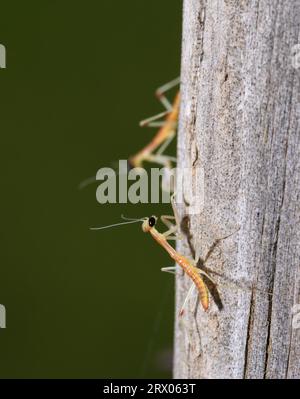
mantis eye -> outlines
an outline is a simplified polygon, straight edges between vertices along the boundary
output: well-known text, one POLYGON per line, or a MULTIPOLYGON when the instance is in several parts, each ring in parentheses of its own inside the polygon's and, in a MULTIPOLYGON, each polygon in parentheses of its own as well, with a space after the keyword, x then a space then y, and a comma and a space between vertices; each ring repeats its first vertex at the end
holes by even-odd
POLYGON ((156 222, 156 218, 153 216, 151 217, 150 217, 148 222, 150 227, 153 227, 154 226, 156 222))

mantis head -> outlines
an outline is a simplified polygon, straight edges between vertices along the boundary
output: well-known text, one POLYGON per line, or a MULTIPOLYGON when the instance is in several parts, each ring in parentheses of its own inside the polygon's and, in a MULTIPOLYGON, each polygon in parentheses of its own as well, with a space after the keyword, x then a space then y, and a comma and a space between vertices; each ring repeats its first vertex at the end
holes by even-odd
POLYGON ((157 217, 156 216, 152 216, 145 219, 142 224, 142 228, 143 232, 149 232, 155 225, 157 221, 157 217))

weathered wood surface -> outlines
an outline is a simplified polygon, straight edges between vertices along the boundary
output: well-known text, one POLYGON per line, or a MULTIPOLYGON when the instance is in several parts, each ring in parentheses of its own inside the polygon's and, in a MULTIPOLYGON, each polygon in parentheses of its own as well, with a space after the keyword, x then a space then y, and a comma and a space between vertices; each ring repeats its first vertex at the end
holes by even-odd
MULTIPOLYGON (((218 283, 218 290, 223 306, 221 311, 213 300, 207 313, 198 305, 195 310, 192 300, 182 320, 177 316, 191 282, 180 274, 177 278, 174 373, 175 378, 300 378, 300 328, 292 327, 292 307, 300 302, 300 71, 292 57, 292 47, 300 41, 300 0, 184 0, 181 85, 182 97, 178 143, 178 168, 204 168, 204 208, 201 213, 190 216, 188 235, 178 246, 178 250, 188 255, 195 249, 203 258, 215 239, 232 232, 240 225, 240 230, 217 246, 205 264, 208 268, 221 274, 221 278, 211 273, 218 283)), ((188 199, 196 182, 192 180, 184 194, 188 199)), ((188 200, 180 216, 189 214, 188 200)))

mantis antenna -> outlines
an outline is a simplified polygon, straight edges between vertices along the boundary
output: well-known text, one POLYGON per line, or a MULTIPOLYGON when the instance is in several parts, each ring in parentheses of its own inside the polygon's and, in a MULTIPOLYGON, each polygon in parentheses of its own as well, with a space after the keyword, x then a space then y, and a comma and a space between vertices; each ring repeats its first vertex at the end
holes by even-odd
POLYGON ((91 227, 90 230, 99 230, 106 229, 123 225, 125 225, 140 222, 144 221, 144 219, 135 219, 128 221, 114 224, 100 227, 91 227))

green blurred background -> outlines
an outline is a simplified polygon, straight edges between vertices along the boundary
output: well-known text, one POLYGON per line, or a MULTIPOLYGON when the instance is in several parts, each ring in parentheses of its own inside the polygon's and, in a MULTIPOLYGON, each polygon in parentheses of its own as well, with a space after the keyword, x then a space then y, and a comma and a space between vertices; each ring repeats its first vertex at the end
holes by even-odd
POLYGON ((69 0, 10 1, 1 1, 0 42, 7 48, 7 69, 0 70, 2 151, 1 158, 1 252, 0 303, 5 305, 7 313, 7 329, 0 329, 0 378, 89 378, 170 377, 173 345, 174 280, 172 276, 160 272, 160 268, 172 264, 166 254, 136 224, 99 232, 88 231, 90 226, 110 224, 119 221, 121 213, 136 217, 169 212, 169 207, 160 205, 99 205, 95 199, 96 185, 91 185, 80 192, 77 187, 82 180, 96 173, 97 169, 119 159, 125 159, 146 144, 155 131, 137 127, 140 120, 163 110, 153 95, 155 88, 179 75, 182 0, 73 1, 69 0))

